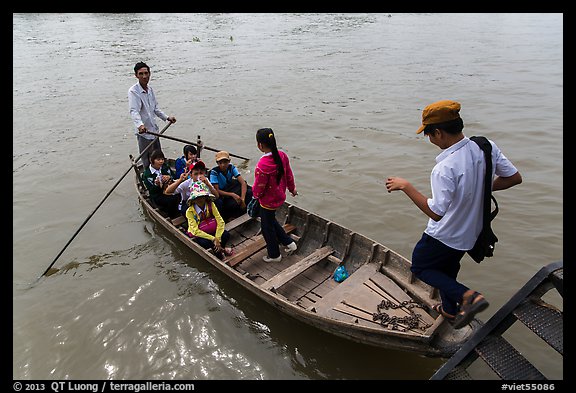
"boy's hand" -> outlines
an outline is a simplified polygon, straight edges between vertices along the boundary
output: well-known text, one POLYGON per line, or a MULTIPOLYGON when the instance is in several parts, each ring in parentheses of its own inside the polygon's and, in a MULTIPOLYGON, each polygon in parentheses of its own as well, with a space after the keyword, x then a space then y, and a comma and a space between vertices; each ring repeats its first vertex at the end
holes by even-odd
POLYGON ((232 196, 234 200, 235 200, 237 204, 241 205, 242 202, 243 204, 243 201, 240 196, 234 193, 232 193, 232 196))
POLYGON ((386 186, 387 190, 390 194, 391 191, 399 190, 403 190, 406 186, 410 184, 407 180, 399 177, 388 177, 386 181, 386 186))
POLYGON ((179 179, 180 183, 186 180, 187 179, 190 172, 191 171, 186 171, 181 174, 179 179))

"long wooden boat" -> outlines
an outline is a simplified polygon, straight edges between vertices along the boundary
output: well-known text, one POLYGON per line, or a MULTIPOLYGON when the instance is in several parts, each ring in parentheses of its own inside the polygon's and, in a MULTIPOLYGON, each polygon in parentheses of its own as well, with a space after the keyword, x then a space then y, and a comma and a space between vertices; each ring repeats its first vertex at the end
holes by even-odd
POLYGON ((440 302, 437 290, 416 278, 410 270, 410 262, 392 249, 334 222, 287 202, 276 213, 277 219, 298 245, 297 251, 290 255, 284 254, 280 263, 266 263, 262 259, 266 252, 265 242, 260 232, 260 221, 245 214, 226 223, 226 228, 231 235, 228 245, 234 247, 235 254, 221 261, 209 250, 205 250, 187 236, 184 217, 171 220, 152 203, 139 177, 143 170, 141 164, 135 167, 138 196, 147 214, 177 239, 234 281, 280 311, 314 327, 344 338, 379 347, 408 351, 434 357, 448 357, 455 353, 479 326, 478 320, 463 329, 456 330, 431 307, 440 302), (343 264, 350 276, 341 282, 336 282, 332 274, 343 264))

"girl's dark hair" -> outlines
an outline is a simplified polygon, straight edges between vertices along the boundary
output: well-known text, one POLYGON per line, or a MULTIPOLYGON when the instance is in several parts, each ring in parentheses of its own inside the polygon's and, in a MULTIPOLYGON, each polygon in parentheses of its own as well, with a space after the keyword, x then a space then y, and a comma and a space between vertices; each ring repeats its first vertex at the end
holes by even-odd
POLYGON ((183 149, 184 157, 187 158, 189 152, 193 154, 197 154, 197 150, 195 146, 191 145, 185 145, 183 149))
POLYGON ((149 159, 150 163, 151 163, 156 159, 162 158, 165 159, 165 156, 162 150, 158 149, 156 150, 155 150, 150 154, 149 159))
POLYGON ((256 141, 261 144, 266 146, 271 149, 273 158, 277 166, 277 181, 279 184, 281 179, 284 174, 284 167, 280 156, 278 152, 275 136, 273 130, 270 128, 262 128, 257 131, 256 136, 256 141))
POLYGON ((441 129, 450 134, 457 134, 463 131, 464 126, 462 118, 458 118, 453 120, 441 123, 427 125, 423 131, 425 136, 431 133, 436 129, 441 129))

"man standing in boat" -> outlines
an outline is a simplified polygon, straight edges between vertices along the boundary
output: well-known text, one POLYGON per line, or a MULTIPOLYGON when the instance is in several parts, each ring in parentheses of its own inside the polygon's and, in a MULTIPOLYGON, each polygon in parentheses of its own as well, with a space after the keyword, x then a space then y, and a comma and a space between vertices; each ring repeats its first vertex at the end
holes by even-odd
MULTIPOLYGON (((457 101, 443 100, 427 105, 422 114, 422 126, 417 130, 417 134, 423 132, 433 144, 443 150, 436 158, 436 163, 430 175, 432 198, 428 198, 422 194, 408 181, 399 177, 389 177, 386 182, 387 192, 401 190, 430 218, 421 239, 413 250, 411 271, 421 280, 438 289, 442 300, 434 309, 453 323, 454 327, 458 329, 467 325, 477 313, 486 309, 489 304, 482 294, 470 289, 456 280, 460 267, 460 261, 466 252, 472 249, 482 228, 483 210, 485 162, 484 153, 478 145, 465 136, 462 132, 464 125, 459 113, 461 106, 457 101)), ((492 191, 507 189, 521 183, 523 178, 513 164, 507 159, 494 142, 490 141, 492 148, 492 164, 494 179, 492 183, 492 191)))
MULTIPOLYGON (((134 124, 140 153, 154 140, 155 136, 145 133, 148 131, 158 133, 159 129, 154 119, 154 115, 167 122, 176 123, 176 118, 165 114, 159 107, 153 90, 149 83, 151 74, 149 66, 143 62, 137 62, 134 68, 135 76, 139 81, 128 90, 129 107, 129 111, 134 124)), ((161 150, 161 145, 158 137, 153 146, 141 158, 145 169, 149 166, 149 153, 155 150, 161 150)))

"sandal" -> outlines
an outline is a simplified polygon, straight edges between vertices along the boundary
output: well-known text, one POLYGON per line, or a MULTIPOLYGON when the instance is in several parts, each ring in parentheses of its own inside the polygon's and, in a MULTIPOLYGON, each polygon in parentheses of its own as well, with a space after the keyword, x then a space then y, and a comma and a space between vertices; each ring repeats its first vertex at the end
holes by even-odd
POLYGON ((471 322, 476 314, 485 310, 489 306, 489 302, 485 299, 483 295, 478 292, 472 291, 474 292, 466 297, 463 297, 463 301, 461 306, 461 310, 456 316, 453 325, 454 329, 459 329, 465 326, 471 322))
POLYGON ((450 314, 444 311, 441 303, 440 303, 433 306, 432 309, 449 321, 451 322, 454 321, 455 317, 455 315, 450 314))
POLYGON ((231 256, 235 254, 235 250, 233 248, 229 247, 228 248, 224 248, 223 251, 226 257, 227 256, 231 256))

